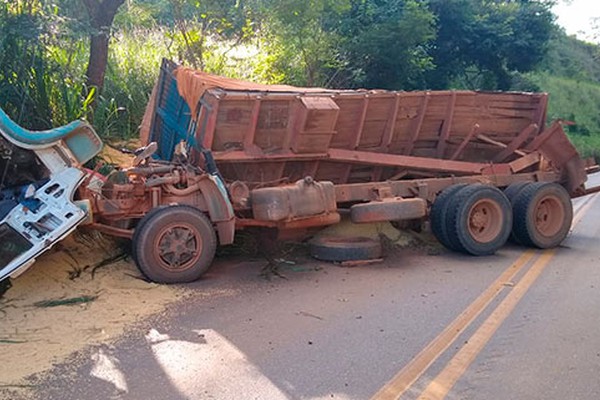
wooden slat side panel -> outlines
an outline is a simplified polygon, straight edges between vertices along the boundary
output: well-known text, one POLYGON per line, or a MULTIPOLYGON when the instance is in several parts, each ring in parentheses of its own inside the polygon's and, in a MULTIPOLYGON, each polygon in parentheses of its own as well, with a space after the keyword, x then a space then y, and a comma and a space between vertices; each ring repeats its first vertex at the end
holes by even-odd
POLYGON ((394 133, 390 145, 390 151, 397 151, 404 147, 405 142, 410 141, 413 136, 412 128, 415 128, 415 120, 418 119, 422 104, 424 95, 420 97, 403 95, 402 93, 394 129, 394 133), (399 142, 403 144, 399 146, 399 142))
POLYGON ((383 138, 385 134, 385 130, 389 116, 390 105, 396 101, 395 96, 377 97, 370 97, 364 124, 363 131, 358 147, 362 149, 378 147, 382 145, 383 138))
POLYGON ((359 97, 349 98, 345 96, 337 96, 334 100, 339 108, 339 115, 334 129, 336 133, 332 139, 331 146, 337 148, 344 148, 349 149, 353 148, 354 139, 361 120, 365 99, 364 97, 359 97))
POLYGON ((255 144, 266 152, 280 151, 283 147, 290 120, 290 101, 285 100, 281 101, 275 100, 271 100, 265 97, 261 104, 255 136, 255 144))
POLYGON ((233 148, 243 148, 243 145, 247 129, 251 122, 254 100, 244 101, 230 101, 222 99, 219 106, 215 130, 215 135, 212 147, 214 151, 221 151, 233 148))

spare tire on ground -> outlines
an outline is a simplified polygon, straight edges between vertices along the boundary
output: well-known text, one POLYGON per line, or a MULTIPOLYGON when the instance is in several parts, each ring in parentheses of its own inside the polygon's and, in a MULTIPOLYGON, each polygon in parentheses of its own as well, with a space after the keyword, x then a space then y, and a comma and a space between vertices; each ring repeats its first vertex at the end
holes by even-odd
POLYGON ((380 241, 369 238, 361 237, 320 237, 310 241, 310 252, 312 257, 320 260, 338 262, 362 260, 370 260, 382 258, 382 246, 380 241))

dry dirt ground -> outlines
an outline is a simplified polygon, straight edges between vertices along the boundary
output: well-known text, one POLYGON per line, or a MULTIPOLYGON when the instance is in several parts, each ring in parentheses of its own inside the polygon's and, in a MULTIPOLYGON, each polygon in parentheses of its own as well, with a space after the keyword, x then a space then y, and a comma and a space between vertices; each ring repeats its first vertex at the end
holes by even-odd
POLYGON ((126 257, 122 244, 92 232, 77 232, 44 255, 25 273, 13 281, 13 285, 0 300, 0 387, 13 388, 26 387, 25 377, 46 370, 72 353, 87 346, 107 342, 121 334, 128 325, 163 309, 165 305, 182 297, 185 291, 180 287, 161 285, 146 282, 133 264, 126 257), (102 260, 113 260, 106 264, 102 260))

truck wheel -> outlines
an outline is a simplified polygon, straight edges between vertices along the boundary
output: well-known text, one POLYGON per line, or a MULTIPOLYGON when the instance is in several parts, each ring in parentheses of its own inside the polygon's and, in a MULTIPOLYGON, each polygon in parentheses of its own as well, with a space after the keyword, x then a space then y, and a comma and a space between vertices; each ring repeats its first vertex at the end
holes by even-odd
POLYGON ((512 223, 512 211, 510 203, 504 194, 496 187, 478 184, 473 184, 459 190, 449 203, 447 214, 447 232, 452 248, 475 256, 490 255, 494 253, 505 244, 511 231, 512 223))
POLYGON ((531 183, 527 182, 519 182, 517 183, 513 183, 508 186, 503 190, 504 194, 511 203, 513 205, 516 198, 516 197, 521 191, 523 189, 531 183))
POLYGON ((314 239, 310 243, 310 250, 311 256, 319 260, 339 262, 348 261, 377 259, 382 257, 382 246, 380 241, 362 237, 323 237, 314 239))
POLYGON ((572 204, 568 193, 560 184, 539 182, 527 185, 515 199, 514 208, 514 217, 513 234, 518 241, 525 245, 544 249, 558 246, 564 240, 570 229, 573 216, 572 204))
MULTIPOLYGON (((513 183, 506 187, 503 191, 506 196, 510 202, 513 209, 513 218, 514 216, 514 203, 517 196, 526 186, 530 184, 529 182, 516 182, 518 183, 513 183)), ((511 233, 509 236, 509 241, 514 243, 521 244, 511 231, 511 233)))
POLYGON ((207 271, 211 264, 215 254, 217 242, 215 232, 210 221, 200 210, 189 206, 178 205, 158 208, 151 211, 140 221, 133 236, 133 256, 141 272, 152 281, 160 283, 177 283, 190 282, 196 280, 207 271))
POLYGON ((431 230, 434 235, 442 245, 451 250, 459 250, 451 247, 452 245, 448 236, 446 219, 449 203, 452 198, 458 191, 467 186, 467 184, 456 184, 444 189, 436 198, 431 208, 430 217, 431 230))

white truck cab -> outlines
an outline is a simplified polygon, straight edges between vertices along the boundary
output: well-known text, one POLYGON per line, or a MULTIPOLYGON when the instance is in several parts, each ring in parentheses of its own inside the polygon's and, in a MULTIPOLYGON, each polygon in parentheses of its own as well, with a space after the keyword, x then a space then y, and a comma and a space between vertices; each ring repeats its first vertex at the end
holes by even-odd
POLYGON ((86 176, 83 164, 99 153, 102 147, 102 142, 91 126, 83 121, 77 121, 65 126, 46 131, 29 131, 17 125, 0 108, 0 282, 8 277, 15 277, 32 265, 37 257, 71 233, 74 229, 85 221, 90 208, 84 201, 74 202, 75 192, 86 176))

